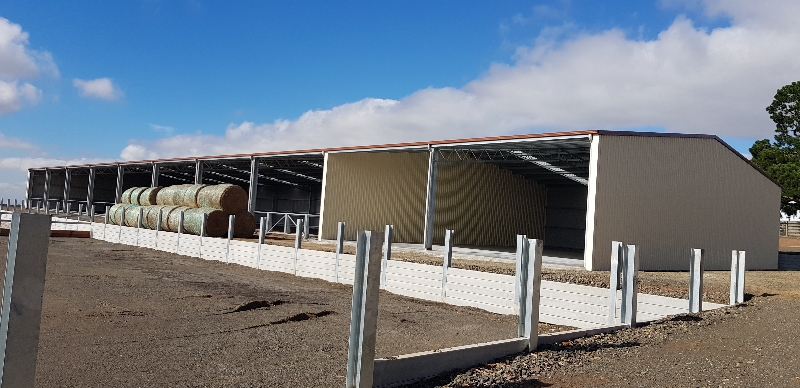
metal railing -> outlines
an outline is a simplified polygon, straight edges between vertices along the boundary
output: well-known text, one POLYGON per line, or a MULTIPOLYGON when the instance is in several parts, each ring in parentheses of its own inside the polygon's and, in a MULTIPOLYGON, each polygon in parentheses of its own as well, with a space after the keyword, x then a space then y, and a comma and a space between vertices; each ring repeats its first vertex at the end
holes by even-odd
POLYGON ((254 215, 258 218, 266 218, 265 233, 277 232, 286 234, 293 234, 292 229, 297 227, 300 220, 302 220, 303 233, 305 238, 309 236, 312 228, 311 221, 316 220, 316 224, 313 228, 318 229, 319 220, 320 214, 295 213, 275 212, 253 211, 254 215), (278 229, 277 231, 275 229, 282 226, 282 230, 278 229))

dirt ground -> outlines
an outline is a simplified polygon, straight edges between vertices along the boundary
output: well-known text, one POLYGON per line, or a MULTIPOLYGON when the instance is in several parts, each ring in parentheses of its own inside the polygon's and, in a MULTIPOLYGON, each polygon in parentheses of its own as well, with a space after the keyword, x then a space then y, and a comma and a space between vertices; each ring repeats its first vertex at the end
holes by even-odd
MULTIPOLYGON (((352 287, 279 273, 269 272, 88 239, 66 239, 52 238, 49 253, 37 371, 37 387, 279 387, 344 386, 344 379, 352 293, 352 287)), ((484 311, 417 300, 381 292, 376 355, 382 357, 515 337, 517 318, 489 313, 484 311)), ((564 329, 556 326, 541 325, 541 332, 564 329)), ((7 237, 1 237, 0 251, 7 251, 7 237)))
POLYGON ((748 280, 747 289, 749 300, 746 304, 695 314, 687 314, 668 318, 648 325, 542 347, 535 352, 509 357, 480 367, 448 374, 432 380, 413 385, 413 387, 495 387, 512 388, 535 387, 738 387, 800 387, 800 345, 796 336, 800 329, 800 272, 781 271, 747 272, 748 280))

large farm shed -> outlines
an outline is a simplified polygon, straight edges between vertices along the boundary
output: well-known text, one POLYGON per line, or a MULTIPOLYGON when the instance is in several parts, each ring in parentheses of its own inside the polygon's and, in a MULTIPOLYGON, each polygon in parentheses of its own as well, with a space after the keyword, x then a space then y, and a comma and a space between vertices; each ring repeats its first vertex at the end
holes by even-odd
POLYGON ((124 189, 137 186, 166 186, 186 183, 207 184, 226 183, 239 185, 249 193, 249 209, 257 218, 269 215, 276 224, 288 217, 308 218, 312 232, 320 239, 335 239, 339 220, 347 223, 346 239, 355 239, 356 229, 382 230, 385 224, 394 224, 394 241, 429 247, 443 243, 446 228, 455 230, 455 245, 487 247, 512 247, 517 233, 544 240, 546 255, 580 258, 588 270, 609 270, 612 239, 639 246, 642 270, 687 270, 690 248, 706 249, 705 269, 730 269, 731 249, 747 251, 747 269, 777 269, 780 188, 741 155, 715 136, 607 131, 585 131, 308 150, 36 168, 29 171, 27 200, 76 209, 79 204, 93 204, 100 214, 106 206, 119 202, 124 189))

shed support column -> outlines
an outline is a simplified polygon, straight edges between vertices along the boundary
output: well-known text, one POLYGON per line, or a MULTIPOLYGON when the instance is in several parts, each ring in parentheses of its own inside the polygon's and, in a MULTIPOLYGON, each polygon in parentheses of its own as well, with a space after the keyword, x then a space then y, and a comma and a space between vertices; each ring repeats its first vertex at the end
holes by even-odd
POLYGON ((256 204, 258 184, 258 175, 259 171, 258 164, 258 159, 254 157, 251 157, 250 184, 249 191, 248 212, 253 213, 256 209, 256 204))
POLYGON ((159 164, 154 162, 152 166, 151 187, 155 187, 159 186, 160 166, 159 164))
POLYGON ((51 182, 51 173, 49 169, 45 169, 45 180, 43 196, 44 207, 46 212, 49 212, 49 194, 51 182))
POLYGON ((121 203, 121 199, 123 190, 123 183, 124 169, 123 165, 119 164, 118 167, 116 187, 116 190, 115 203, 121 203))
POLYGON ((424 238, 424 243, 425 249, 430 250, 432 249, 433 232, 434 222, 434 215, 436 188, 437 173, 438 167, 438 150, 435 148, 430 148, 427 183, 427 189, 425 213, 424 238))
POLYGON ((71 209, 71 206, 69 202, 70 198, 71 184, 71 171, 68 167, 65 170, 65 178, 63 198, 65 212, 68 216, 71 209))
POLYGON ((33 172, 32 170, 28 170, 27 174, 26 189, 26 196, 25 198, 27 206, 30 207, 32 194, 33 186, 34 185, 33 178, 33 172))
POLYGON ((90 217, 94 217, 94 197, 93 195, 95 183, 95 177, 96 171, 94 167, 89 169, 89 175, 87 193, 87 204, 90 210, 90 217))
POLYGON ((203 178, 203 164, 201 160, 195 160, 195 179, 194 183, 197 184, 202 184, 203 178))

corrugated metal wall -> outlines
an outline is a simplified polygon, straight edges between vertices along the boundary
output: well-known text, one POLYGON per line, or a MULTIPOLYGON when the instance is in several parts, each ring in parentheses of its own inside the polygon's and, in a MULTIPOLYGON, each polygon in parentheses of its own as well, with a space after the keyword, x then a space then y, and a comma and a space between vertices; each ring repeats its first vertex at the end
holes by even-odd
POLYGON ((545 187, 494 165, 472 161, 450 162, 439 159, 433 239, 434 244, 443 244, 445 229, 455 230, 454 240, 456 244, 491 246, 515 246, 517 234, 526 234, 531 238, 544 238, 546 191, 545 187))
MULTIPOLYGON (((394 242, 422 243, 423 237, 428 160, 428 152, 356 152, 352 153, 330 153, 327 158, 321 239, 332 239, 336 238, 336 225, 339 220, 347 222, 346 239, 353 240, 358 229, 382 230, 386 224, 394 224, 394 242)), ((434 226, 434 244, 443 244, 445 229, 454 229, 456 244, 503 246, 514 246, 516 234, 526 234, 533 238, 542 238, 544 234, 546 191, 545 187, 492 165, 476 162, 450 162, 439 160, 434 226)))
POLYGON ((386 224, 394 224, 394 241, 401 242, 421 243, 423 235, 428 159, 428 152, 355 152, 351 153, 329 153, 327 158, 323 212, 323 223, 320 235, 324 239, 336 239, 336 222, 343 221, 347 223, 345 239, 355 240, 357 230, 383 230, 386 224))
POLYGON ((670 137, 616 136, 600 136, 596 184, 593 246, 589 268, 595 270, 609 270, 611 241, 618 240, 638 245, 642 270, 688 270, 690 248, 702 248, 706 250, 705 266, 707 270, 730 270, 731 249, 747 250, 747 269, 777 269, 780 188, 715 139, 670 137))

